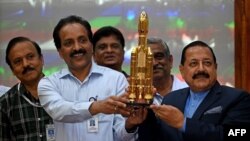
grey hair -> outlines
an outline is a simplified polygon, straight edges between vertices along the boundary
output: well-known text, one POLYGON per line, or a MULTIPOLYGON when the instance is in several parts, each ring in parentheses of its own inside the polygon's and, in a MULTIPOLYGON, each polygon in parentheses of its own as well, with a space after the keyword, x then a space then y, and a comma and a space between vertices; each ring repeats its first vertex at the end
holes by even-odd
POLYGON ((169 56, 170 54, 169 45, 168 47, 167 43, 160 38, 156 37, 151 37, 147 39, 147 44, 159 44, 163 46, 164 47, 166 56, 169 56))

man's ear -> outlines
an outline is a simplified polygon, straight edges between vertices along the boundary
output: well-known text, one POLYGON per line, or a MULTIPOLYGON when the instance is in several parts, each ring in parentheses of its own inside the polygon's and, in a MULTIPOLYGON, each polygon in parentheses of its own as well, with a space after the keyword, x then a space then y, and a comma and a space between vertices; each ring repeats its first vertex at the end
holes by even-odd
POLYGON ((42 54, 40 57, 40 58, 42 62, 43 67, 44 65, 44 58, 42 54))
POLYGON ((63 59, 63 56, 60 49, 58 49, 58 53, 61 59, 63 59))
POLYGON ((171 55, 170 54, 168 58, 171 68, 173 67, 173 56, 171 55))
POLYGON ((183 78, 184 76, 184 67, 181 63, 179 66, 179 70, 182 76, 183 78))

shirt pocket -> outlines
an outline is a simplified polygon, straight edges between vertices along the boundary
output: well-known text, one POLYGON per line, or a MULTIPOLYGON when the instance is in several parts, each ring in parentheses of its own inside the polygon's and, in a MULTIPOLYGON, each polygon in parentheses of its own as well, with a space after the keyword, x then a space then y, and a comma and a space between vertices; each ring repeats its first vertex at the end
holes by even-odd
POLYGON ((28 132, 28 134, 31 133, 35 133, 33 132, 37 131, 36 122, 34 121, 28 121, 20 122, 22 121, 17 121, 12 123, 13 127, 12 125, 14 133, 16 136, 27 134, 25 133, 28 132))
POLYGON ((218 124, 220 121, 222 114, 220 113, 209 113, 211 114, 207 114, 203 115, 202 120, 202 121, 206 121, 207 123, 218 124))

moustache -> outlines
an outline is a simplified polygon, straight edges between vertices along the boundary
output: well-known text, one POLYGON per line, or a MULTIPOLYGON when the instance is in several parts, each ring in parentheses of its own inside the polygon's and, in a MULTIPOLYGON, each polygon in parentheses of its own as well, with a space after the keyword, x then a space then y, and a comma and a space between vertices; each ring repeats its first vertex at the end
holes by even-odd
POLYGON ((195 79, 201 76, 206 77, 204 78, 209 78, 210 77, 208 73, 204 72, 199 72, 196 74, 194 74, 192 78, 195 79))
POLYGON ((82 48, 83 49, 75 50, 70 54, 70 57, 72 57, 76 54, 78 54, 82 53, 83 55, 87 53, 87 51, 86 50, 82 48))
POLYGON ((30 71, 34 70, 36 69, 29 66, 27 66, 27 68, 26 66, 22 72, 22 74, 25 74, 30 71))

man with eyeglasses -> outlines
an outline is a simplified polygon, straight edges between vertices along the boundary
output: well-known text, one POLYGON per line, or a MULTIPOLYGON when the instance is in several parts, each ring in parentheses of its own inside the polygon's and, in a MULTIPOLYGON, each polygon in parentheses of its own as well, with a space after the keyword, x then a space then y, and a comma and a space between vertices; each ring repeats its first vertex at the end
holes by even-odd
POLYGON ((38 83, 43 76, 42 70, 44 62, 42 54, 41 49, 37 43, 25 37, 17 37, 10 40, 7 47, 6 52, 6 63, 9 65, 12 72, 21 82, 15 85, 6 93, 0 98, 0 140, 3 141, 53 141, 55 136, 54 135, 52 120, 50 117, 42 107, 39 100, 37 90, 38 83))

